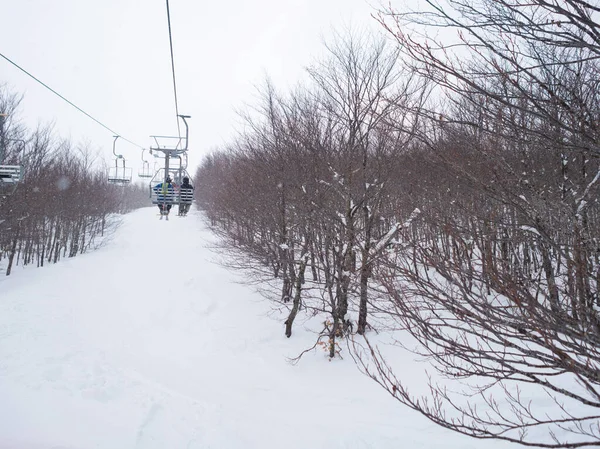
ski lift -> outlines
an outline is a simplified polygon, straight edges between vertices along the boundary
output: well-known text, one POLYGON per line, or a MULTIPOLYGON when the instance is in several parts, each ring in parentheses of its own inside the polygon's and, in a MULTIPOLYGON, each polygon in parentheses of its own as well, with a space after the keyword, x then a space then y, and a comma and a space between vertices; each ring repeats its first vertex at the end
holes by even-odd
POLYGON ((193 184, 191 184, 191 179, 188 174, 186 177, 190 179, 190 184, 192 187, 192 189, 179 189, 179 204, 191 205, 193 200, 194 196, 193 184))
POLYGON ((0 165, 0 182, 2 185, 11 186, 15 185, 21 181, 23 177, 23 167, 19 165, 0 165))
POLYGON ((0 165, 0 197, 4 198, 4 197, 12 195, 15 192, 18 185, 23 179, 23 167, 19 165, 0 165))
POLYGON ((116 154, 115 149, 116 142, 119 136, 114 136, 113 147, 113 153, 115 156, 115 166, 109 169, 108 180, 109 183, 118 184, 127 184, 131 182, 132 178, 132 168, 126 167, 126 162, 123 156, 119 154, 116 154), (122 166, 119 166, 119 160, 122 160, 122 166))
MULTIPOLYGON (((6 141, 21 141, 24 145, 24 141, 20 139, 3 139, 0 141, 0 190, 3 195, 11 195, 15 190, 18 183, 22 181, 23 177, 23 165, 11 165, 1 164, 4 160, 6 147, 6 141)), ((4 113, 0 114, 1 123, 3 124, 5 119, 8 115, 4 113)), ((0 129, 4 129, 2 125, 0 129)))
POLYGON ((186 190, 181 191, 180 188, 184 177, 191 178, 187 171, 187 158, 188 140, 189 132, 186 120, 189 116, 180 115, 186 127, 185 146, 182 146, 182 138, 166 136, 151 136, 155 139, 156 147, 150 149, 151 154, 156 153, 163 153, 165 162, 164 168, 160 168, 151 179, 149 185, 152 204, 174 205, 185 204, 191 204, 193 197, 193 192, 186 190), (174 139, 178 139, 176 145, 160 145, 159 139, 174 139), (166 180, 171 178, 173 187, 172 189, 166 188, 166 180))
POLYGON ((159 169, 155 174, 149 183, 150 191, 150 198, 153 204, 157 205, 160 204, 174 205, 185 204, 191 204, 193 199, 193 190, 183 189, 179 189, 183 182, 183 178, 191 178, 187 171, 180 167, 167 172, 164 168, 159 169), (165 185, 167 178, 171 180, 173 188, 171 189, 165 185))
POLYGON ((141 156, 143 164, 139 171, 138 172, 138 176, 141 178, 152 178, 153 174, 150 169, 150 166, 148 161, 144 159, 144 151, 146 150, 142 150, 142 156, 141 156))
POLYGON ((191 177, 187 171, 188 161, 187 151, 178 156, 179 162, 179 168, 175 171, 174 176, 175 182, 178 187, 179 195, 179 204, 191 204, 193 199, 194 194, 192 189, 180 189, 180 187, 183 183, 183 179, 187 177, 191 186, 191 177))

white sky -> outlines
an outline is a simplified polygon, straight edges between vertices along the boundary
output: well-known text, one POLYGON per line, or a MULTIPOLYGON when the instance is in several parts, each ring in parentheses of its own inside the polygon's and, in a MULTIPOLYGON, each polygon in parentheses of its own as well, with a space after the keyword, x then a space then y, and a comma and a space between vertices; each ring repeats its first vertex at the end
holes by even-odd
MULTIPOLYGON (((17 63, 93 116, 125 137, 147 148, 151 142, 150 135, 173 135, 177 133, 172 87, 165 0, 2 0, 0 35, 0 52, 17 63)), ((323 51, 323 42, 334 28, 351 27, 380 29, 371 16, 373 0, 234 0, 222 1, 170 0, 180 113, 190 115, 190 172, 201 160, 201 156, 230 139, 239 121, 235 111, 254 100, 256 86, 268 75, 279 89, 294 86, 304 75, 304 68, 323 51)), ((24 93, 23 120, 29 126, 54 120, 56 133, 79 142, 87 139, 108 158, 111 154, 112 135, 5 61, 0 58, 0 83, 6 83, 15 91, 24 93)), ((121 140, 117 147, 137 173, 141 151, 121 140)))

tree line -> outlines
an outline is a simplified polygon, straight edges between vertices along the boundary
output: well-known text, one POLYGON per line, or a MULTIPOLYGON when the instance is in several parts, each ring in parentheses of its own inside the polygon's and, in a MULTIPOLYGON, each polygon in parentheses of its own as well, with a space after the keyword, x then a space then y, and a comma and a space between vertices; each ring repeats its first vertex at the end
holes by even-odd
POLYGON ((325 317, 318 343, 334 358, 346 337, 360 367, 396 399, 442 426, 478 438, 489 438, 545 447, 580 447, 600 444, 600 316, 600 218, 599 214, 600 48, 599 4, 587 1, 424 0, 425 11, 397 10, 390 6, 375 15, 389 39, 363 35, 340 36, 327 46, 328 56, 308 69, 310 82, 284 94, 267 81, 258 104, 246 114, 244 130, 231 143, 206 157, 196 173, 197 201, 231 253, 276 304, 287 311, 284 333, 290 338, 299 313, 325 317), (436 370, 427 396, 416 395, 368 337, 370 329, 383 325, 410 333, 436 370), (536 390, 547 394, 549 406, 527 398, 536 390), (448 389, 448 379, 467 383, 469 390, 448 389))
POLYGON ((39 126, 32 131, 19 122, 21 96, 11 91, 5 86, 0 86, 0 139, 4 155, 3 165, 21 165, 24 170, 23 180, 15 186, 3 184, 0 193, 0 257, 6 275, 10 275, 15 266, 35 264, 38 268, 48 263, 55 263, 65 257, 73 257, 97 246, 107 234, 113 232, 118 221, 116 216, 147 204, 147 191, 139 186, 117 186, 107 183, 107 169, 100 164, 88 145, 74 145, 70 140, 58 138, 50 126, 39 126))

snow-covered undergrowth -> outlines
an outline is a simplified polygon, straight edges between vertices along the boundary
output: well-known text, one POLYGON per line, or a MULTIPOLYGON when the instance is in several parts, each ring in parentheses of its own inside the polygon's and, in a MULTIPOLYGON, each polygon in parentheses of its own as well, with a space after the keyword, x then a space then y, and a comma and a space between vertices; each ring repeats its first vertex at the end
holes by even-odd
MULTIPOLYGON (((377 385, 358 371, 351 357, 329 362, 324 351, 306 353, 297 365, 288 361, 315 343, 314 321, 298 325, 291 340, 284 337, 282 319, 261 296, 242 283, 241 273, 232 273, 213 261, 216 255, 208 249, 216 243, 196 211, 186 218, 172 217, 170 221, 159 221, 154 207, 128 213, 113 239, 99 250, 40 269, 19 267, 11 276, 0 280, 0 449, 232 448, 291 449, 328 448, 506 448, 509 444, 477 441, 446 431, 398 404, 377 385)), ((408 380, 422 378, 423 367, 407 352, 389 351, 393 363, 403 367, 401 375, 408 380)))

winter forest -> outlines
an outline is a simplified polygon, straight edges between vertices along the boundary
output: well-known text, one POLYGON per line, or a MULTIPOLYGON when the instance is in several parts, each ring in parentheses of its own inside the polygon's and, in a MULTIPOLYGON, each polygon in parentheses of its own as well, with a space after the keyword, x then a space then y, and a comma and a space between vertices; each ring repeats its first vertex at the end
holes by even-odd
MULTIPOLYGON (((220 249, 277 310, 286 312, 282 332, 290 339, 303 330, 296 325, 302 317, 317 317, 322 325, 311 349, 325 350, 330 359, 349 358, 394 400, 448 429, 480 439, 497 439, 534 447, 568 448, 600 445, 600 5, 596 0, 425 0, 421 12, 385 7, 372 13, 383 33, 377 36, 361 32, 339 32, 336 39, 326 43, 326 55, 307 69, 309 81, 287 92, 267 80, 260 89, 260 100, 242 114, 244 125, 237 138, 204 158, 194 175, 196 205, 219 240, 220 249), (375 342, 383 334, 410 336, 410 340, 394 339, 397 350, 411 350, 432 368, 428 387, 421 392, 403 378, 403 367, 393 364, 375 342)), ((55 137, 48 126, 30 130, 12 121, 20 96, 6 89, 0 90, 0 112, 7 113, 0 134, 8 163, 22 163, 26 176, 15 194, 3 197, 0 212, 0 259, 7 260, 6 275, 17 265, 54 263, 93 248, 97 238, 117 227, 119 215, 148 204, 146 187, 113 187, 105 181, 106 167, 100 166, 87 149, 55 137)))
POLYGON ((117 215, 147 204, 147 189, 136 186, 117 186, 108 184, 106 180, 107 167, 98 165, 97 157, 87 145, 75 145, 70 140, 58 137, 54 131, 52 125, 41 125, 32 131, 19 122, 19 106, 22 96, 11 91, 8 87, 0 85, 0 125, 0 146, 3 150, 5 165, 21 165, 24 170, 24 182, 4 188, 0 200, 0 261, 7 258, 6 275, 10 275, 14 265, 25 265, 34 264, 39 267, 47 263, 55 263, 63 257, 73 257, 94 247, 98 238, 113 231, 117 215))

